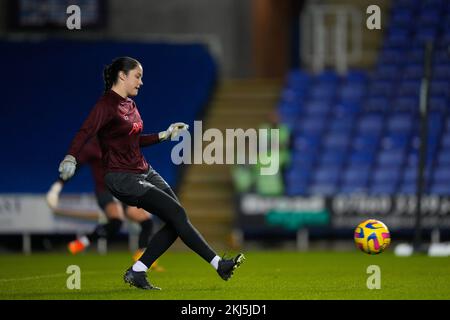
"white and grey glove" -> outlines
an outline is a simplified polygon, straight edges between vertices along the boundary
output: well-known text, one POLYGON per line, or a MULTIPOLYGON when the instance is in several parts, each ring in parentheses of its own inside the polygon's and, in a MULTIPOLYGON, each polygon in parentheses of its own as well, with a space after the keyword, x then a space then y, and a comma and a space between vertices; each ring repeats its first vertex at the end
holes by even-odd
POLYGON ((59 167, 60 177, 65 181, 69 179, 74 175, 77 163, 75 158, 71 155, 66 155, 62 162, 60 163, 59 167))
POLYGON ((47 193, 46 198, 47 203, 50 208, 53 209, 57 208, 59 200, 59 195, 63 187, 63 183, 60 181, 56 181, 58 182, 53 183, 51 187, 47 193))
POLYGON ((159 140, 162 141, 169 139, 173 138, 171 137, 176 137, 181 130, 186 130, 190 127, 188 125, 182 122, 178 122, 170 125, 167 130, 159 132, 158 137, 159 135, 159 140))

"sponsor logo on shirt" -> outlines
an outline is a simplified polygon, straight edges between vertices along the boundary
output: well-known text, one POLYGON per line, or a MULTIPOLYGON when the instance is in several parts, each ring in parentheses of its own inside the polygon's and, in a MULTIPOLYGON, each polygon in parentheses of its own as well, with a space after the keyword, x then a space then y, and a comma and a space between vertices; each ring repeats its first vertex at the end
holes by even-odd
POLYGON ((132 128, 129 133, 129 135, 136 134, 140 134, 138 133, 142 132, 143 128, 143 122, 141 121, 137 122, 135 122, 132 124, 132 128))

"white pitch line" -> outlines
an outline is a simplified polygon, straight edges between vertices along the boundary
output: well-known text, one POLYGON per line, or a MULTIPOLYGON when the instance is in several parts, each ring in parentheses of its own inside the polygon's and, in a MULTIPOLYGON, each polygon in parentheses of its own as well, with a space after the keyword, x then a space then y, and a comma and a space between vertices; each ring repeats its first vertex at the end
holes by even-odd
MULTIPOLYGON (((46 275, 27 277, 22 278, 4 279, 0 279, 0 282, 7 282, 18 281, 37 280, 49 278, 64 277, 71 275, 66 273, 62 273, 60 274, 46 275)), ((94 274, 99 272, 82 272, 82 274, 94 274)))

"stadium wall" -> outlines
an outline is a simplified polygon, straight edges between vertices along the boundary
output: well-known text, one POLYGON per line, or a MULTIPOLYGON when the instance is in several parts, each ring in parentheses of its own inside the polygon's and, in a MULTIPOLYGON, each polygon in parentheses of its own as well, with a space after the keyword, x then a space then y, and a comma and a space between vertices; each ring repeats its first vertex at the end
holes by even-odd
MULTIPOLYGON (((115 57, 125 55, 136 57, 144 66, 144 87, 135 99, 144 122, 144 133, 163 131, 172 122, 183 121, 191 125, 208 100, 216 79, 217 65, 203 44, 148 43, 101 41, 72 41, 55 39, 18 42, 0 41, 0 56, 5 76, 0 81, 5 91, 1 107, 3 121, 0 128, 2 155, 0 162, 0 193, 45 193, 58 174, 58 164, 67 152, 71 140, 103 91, 102 68, 115 57)), ((176 185, 177 167, 170 161, 170 152, 173 145, 169 142, 144 149, 144 154, 152 166, 172 185, 176 185)), ((64 190, 70 192, 89 192, 94 190, 89 170, 85 169, 79 172, 64 190)))

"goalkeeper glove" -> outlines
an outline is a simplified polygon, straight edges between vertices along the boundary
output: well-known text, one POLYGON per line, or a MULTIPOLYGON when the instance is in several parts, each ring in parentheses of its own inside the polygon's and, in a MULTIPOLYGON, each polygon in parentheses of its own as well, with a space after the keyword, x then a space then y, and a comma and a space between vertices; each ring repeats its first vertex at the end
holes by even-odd
POLYGON ((58 181, 54 183, 53 183, 51 187, 47 193, 46 198, 47 203, 50 208, 53 209, 57 208, 59 200, 59 195, 61 191, 63 186, 63 182, 59 181, 58 181))
POLYGON ((180 130, 186 130, 190 127, 188 125, 182 122, 179 122, 171 124, 167 130, 159 132, 158 137, 159 135, 159 140, 162 141, 172 138, 176 137, 176 136, 180 130))
POLYGON ((69 179, 74 175, 77 163, 75 158, 71 155, 66 155, 62 162, 60 163, 59 167, 60 177, 65 181, 69 179))

